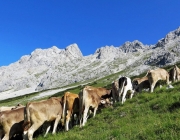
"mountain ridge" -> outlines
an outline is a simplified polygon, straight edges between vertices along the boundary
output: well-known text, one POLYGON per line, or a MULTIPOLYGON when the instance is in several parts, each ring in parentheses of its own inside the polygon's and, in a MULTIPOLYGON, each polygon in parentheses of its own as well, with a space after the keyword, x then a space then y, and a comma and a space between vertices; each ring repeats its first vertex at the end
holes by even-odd
POLYGON ((36 87, 35 90, 39 91, 49 89, 65 86, 76 82, 85 81, 96 78, 100 78, 107 75, 120 71, 124 71, 124 75, 128 76, 135 75, 152 68, 159 66, 163 66, 176 63, 178 61, 180 61, 180 57, 178 53, 180 50, 180 27, 175 30, 168 33, 165 38, 161 39, 154 45, 145 45, 141 42, 137 40, 131 42, 127 41, 122 45, 118 47, 110 46, 106 46, 96 49, 95 53, 87 56, 84 56, 76 43, 72 44, 68 46, 64 49, 60 49, 56 46, 46 49, 35 49, 30 55, 26 55, 22 56, 19 60, 7 66, 0 67, 0 92, 11 90, 16 91, 27 88, 32 87, 36 87))

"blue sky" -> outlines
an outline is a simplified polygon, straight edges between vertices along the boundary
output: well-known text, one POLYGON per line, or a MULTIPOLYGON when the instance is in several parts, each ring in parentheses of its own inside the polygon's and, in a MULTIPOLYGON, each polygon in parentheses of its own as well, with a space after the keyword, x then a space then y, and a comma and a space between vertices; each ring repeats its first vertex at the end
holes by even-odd
POLYGON ((179 0, 66 0, 1 0, 0 3, 0 66, 6 66, 20 59, 24 55, 28 55, 37 48, 43 48, 41 49, 49 48, 55 45, 62 50, 67 46, 73 43, 77 43, 83 55, 93 54, 97 48, 108 45, 108 46, 113 45, 117 47, 128 41, 140 40, 144 44, 155 44, 160 39, 164 37, 169 32, 176 29, 180 26, 180 14, 179 10, 180 4, 179 0))

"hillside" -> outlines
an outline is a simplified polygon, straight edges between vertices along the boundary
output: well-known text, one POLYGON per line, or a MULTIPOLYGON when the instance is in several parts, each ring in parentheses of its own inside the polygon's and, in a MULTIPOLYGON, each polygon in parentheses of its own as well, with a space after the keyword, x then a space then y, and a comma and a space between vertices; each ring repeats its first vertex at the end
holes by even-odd
MULTIPOLYGON (((143 92, 143 93, 137 95, 131 99, 127 100, 124 105, 117 103, 112 107, 114 108, 109 107, 99 111, 95 118, 88 119, 86 126, 83 128, 79 128, 79 126, 73 128, 68 132, 64 132, 61 130, 54 136, 51 134, 48 135, 46 139, 49 140, 72 140, 76 139, 81 140, 87 139, 85 140, 117 140, 121 139, 126 140, 146 140, 144 139, 153 140, 157 139, 172 140, 178 140, 180 136, 180 128, 179 124, 180 120, 179 116, 180 112, 180 82, 173 83, 174 89, 168 89, 168 91, 164 85, 162 89, 156 89, 154 93, 143 92)), ((45 139, 41 136, 36 139, 39 140, 45 139)))
MULTIPOLYGON (((166 84, 160 89, 158 86, 155 90, 154 93, 144 92, 140 94, 136 94, 132 99, 127 99, 124 105, 117 103, 111 107, 99 110, 95 118, 89 118, 87 123, 84 128, 74 127, 68 132, 64 132, 63 128, 59 128, 55 136, 49 133, 46 139, 51 140, 67 140, 65 139, 72 140, 77 139, 79 140, 84 139, 91 140, 98 139, 113 140, 126 139, 130 140, 161 139, 166 139, 170 140, 179 139, 180 135, 179 132, 180 128, 179 126, 180 118, 178 117, 180 112, 180 82, 176 82, 172 84, 175 87, 172 89, 166 89, 166 84)), ((34 93, 29 95, 18 97, 8 100, 1 101, 0 106, 5 105, 15 105, 18 103, 26 104, 29 100, 29 99, 34 100, 37 95, 43 93, 43 91, 38 93, 34 93)), ((110 81, 117 78, 120 73, 114 73, 114 74, 104 77, 90 84, 93 86, 100 87, 110 87, 110 81)), ((79 93, 81 86, 69 89, 66 90, 76 93, 79 93)), ((65 91, 54 94, 53 96, 62 96, 65 91)), ((36 138, 38 140, 42 140, 44 139, 41 135, 36 138)), ((170 70, 172 66, 168 66, 164 69, 170 70)), ((140 74, 142 75, 136 75, 136 77, 142 77, 145 73, 140 74)), ((180 63, 176 65, 180 67, 180 63)), ((42 100, 41 98, 37 100, 42 100)))
POLYGON ((132 76, 137 75, 148 70, 156 67, 163 66, 171 65, 179 61, 180 61, 179 53, 180 51, 180 27, 175 30, 168 33, 165 37, 161 39, 154 45, 145 45, 137 40, 131 42, 127 41, 122 45, 117 47, 113 46, 107 46, 99 48, 95 51, 95 53, 87 56, 83 56, 77 44, 72 44, 68 46, 64 49, 59 49, 58 47, 54 46, 48 49, 36 49, 29 55, 22 56, 21 59, 7 66, 0 67, 0 94, 5 94, 24 89, 31 89, 31 92, 40 91, 63 87, 71 84, 88 82, 90 80, 96 80, 104 77, 114 73, 121 72, 122 75, 128 76, 132 76))

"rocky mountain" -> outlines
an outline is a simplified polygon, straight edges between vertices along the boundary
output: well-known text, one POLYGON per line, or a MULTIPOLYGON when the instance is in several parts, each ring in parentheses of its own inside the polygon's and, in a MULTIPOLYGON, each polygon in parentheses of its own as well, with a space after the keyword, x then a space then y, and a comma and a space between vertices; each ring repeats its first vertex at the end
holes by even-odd
POLYGON ((23 89, 32 87, 34 90, 38 91, 60 87, 80 81, 84 82, 90 79, 100 78, 105 76, 116 72, 123 71, 125 76, 130 76, 139 74, 153 67, 157 66, 161 66, 173 64, 180 60, 180 26, 179 28, 167 34, 165 38, 161 39, 154 45, 145 45, 139 41, 136 40, 132 42, 126 42, 121 46, 116 47, 114 46, 108 46, 102 47, 97 49, 93 55, 83 56, 77 44, 73 44, 68 46, 64 49, 59 49, 58 47, 54 46, 48 49, 36 49, 29 55, 22 56, 20 60, 7 66, 0 67, 0 92, 9 91, 17 91, 23 89))

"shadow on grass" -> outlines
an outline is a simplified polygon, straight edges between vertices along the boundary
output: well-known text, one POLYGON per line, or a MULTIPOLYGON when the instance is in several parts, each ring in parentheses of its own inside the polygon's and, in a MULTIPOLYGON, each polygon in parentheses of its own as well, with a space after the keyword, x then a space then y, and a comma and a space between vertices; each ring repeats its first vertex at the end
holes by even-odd
POLYGON ((180 108, 180 102, 176 102, 174 103, 169 107, 169 111, 172 112, 175 110, 180 108))

